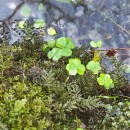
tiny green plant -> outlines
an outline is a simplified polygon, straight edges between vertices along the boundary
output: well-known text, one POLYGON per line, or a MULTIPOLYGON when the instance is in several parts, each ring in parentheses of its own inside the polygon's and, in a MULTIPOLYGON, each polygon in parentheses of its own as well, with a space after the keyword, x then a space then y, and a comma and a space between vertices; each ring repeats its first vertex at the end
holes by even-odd
POLYGON ((23 29, 25 24, 25 21, 21 20, 23 21, 19 21, 18 23, 18 27, 21 29, 23 29))
POLYGON ((42 19, 38 19, 34 22, 33 26, 36 28, 45 27, 46 25, 45 21, 42 19))
POLYGON ((55 47, 55 42, 57 41, 53 40, 50 40, 46 43, 48 44, 43 44, 42 49, 43 51, 47 52, 51 49, 55 47))
POLYGON ((77 58, 73 59, 72 57, 70 60, 69 58, 69 64, 67 64, 66 69, 69 73, 71 75, 76 75, 78 72, 79 75, 83 75, 85 71, 85 67, 82 63, 81 65, 81 60, 77 58))
POLYGON ((56 46, 60 48, 68 48, 73 49, 75 46, 71 39, 70 38, 62 37, 56 40, 56 46))
POLYGON ((20 12, 22 16, 27 17, 29 16, 31 12, 31 8, 27 5, 24 5, 21 10, 21 12, 20 12))
POLYGON ((72 50, 75 46, 73 42, 72 42, 70 38, 62 37, 60 38, 56 39, 58 40, 54 40, 48 41, 48 42, 47 44, 43 44, 43 51, 46 51, 50 50, 48 53, 48 58, 51 59, 51 57, 54 61, 58 61, 62 56, 68 57, 72 55, 72 50), (52 50, 49 49, 53 48, 52 49, 52 50))
POLYGON ((47 29, 48 34, 52 36, 56 35, 56 30, 52 27, 51 27, 47 29))
POLYGON ((101 69, 100 63, 97 61, 92 61, 88 62, 87 66, 86 66, 88 70, 92 71, 94 74, 98 74, 98 73, 101 69))
POLYGON ((39 11, 43 10, 44 6, 43 3, 40 3, 38 6, 38 11, 39 11))
POLYGON ((100 77, 97 78, 97 83, 98 81, 99 85, 101 85, 105 87, 105 89, 109 89, 114 87, 113 81, 110 76, 111 75, 107 74, 102 73, 101 72, 100 77))
POLYGON ((49 50, 48 57, 50 60, 51 58, 55 61, 57 61, 62 57, 60 53, 60 49, 58 48, 53 48, 50 52, 49 50))
POLYGON ((101 47, 103 44, 103 42, 101 41, 94 42, 96 41, 91 41, 90 44, 92 47, 97 48, 101 47))

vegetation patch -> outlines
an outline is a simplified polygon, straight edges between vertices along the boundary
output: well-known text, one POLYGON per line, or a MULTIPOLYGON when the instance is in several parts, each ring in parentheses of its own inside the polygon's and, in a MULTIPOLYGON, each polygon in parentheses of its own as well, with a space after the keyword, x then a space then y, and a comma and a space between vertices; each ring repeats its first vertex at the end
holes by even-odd
MULTIPOLYGON (((116 55, 116 50, 101 51, 96 49, 99 48, 104 44, 100 41, 91 41, 90 45, 94 50, 90 50, 86 46, 76 47, 73 42, 69 37, 60 37, 56 39, 45 42, 41 42, 41 38, 46 34, 45 28, 46 24, 43 19, 37 19, 32 26, 26 21, 20 21, 18 24, 19 28, 26 34, 23 38, 23 41, 19 44, 15 44, 10 46, 1 42, 0 45, 0 129, 5 130, 87 130, 96 129, 100 130, 123 129, 130 129, 130 122, 129 118, 130 114, 129 101, 130 97, 129 96, 130 89, 128 81, 124 75, 124 72, 129 72, 129 68, 123 65, 118 59, 116 55), (113 68, 111 72, 107 70, 108 66, 105 65, 103 58, 107 58, 111 61, 113 68), (31 33, 36 29, 38 33, 31 33)), ((47 31, 49 35, 54 36, 56 35, 56 30, 50 27, 47 31)), ((25 7, 27 11, 26 17, 30 14, 30 10, 27 5, 25 7)), ((44 5, 39 5, 38 9, 41 10, 44 5)), ((21 13, 26 14, 23 10, 21 13)))

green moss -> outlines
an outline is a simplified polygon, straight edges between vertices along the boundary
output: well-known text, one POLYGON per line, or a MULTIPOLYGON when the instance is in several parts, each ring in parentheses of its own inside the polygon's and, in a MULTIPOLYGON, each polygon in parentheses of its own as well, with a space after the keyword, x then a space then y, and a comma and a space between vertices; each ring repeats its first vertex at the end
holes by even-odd
MULTIPOLYGON (((68 57, 62 57, 56 62, 48 59, 46 52, 43 52, 41 43, 38 35, 31 35, 29 29, 25 30, 28 32, 26 37, 24 37, 24 42, 18 45, 8 46, 4 44, 0 44, 0 129, 17 130, 54 130, 75 130, 78 128, 82 128, 82 124, 84 124, 88 127, 85 129, 97 129, 102 127, 101 122, 104 117, 104 104, 109 103, 111 104, 112 100, 107 100, 98 98, 99 95, 116 95, 118 96, 120 88, 119 86, 121 85, 121 87, 128 83, 115 59, 113 62, 116 69, 109 74, 112 78, 115 85, 114 89, 108 91, 98 84, 97 79, 99 73, 95 75, 86 69, 83 75, 79 75, 71 76, 69 74, 65 69, 68 62, 68 57), (120 77, 123 77, 120 82, 120 77)), ((87 48, 83 46, 84 47, 78 48, 74 48, 72 54, 70 58, 78 57, 82 62, 82 64, 87 65, 89 61, 93 59, 93 55, 91 53, 87 52, 87 48)), ((108 72, 102 68, 102 72, 108 72)), ((102 67, 103 63, 100 62, 102 67)))

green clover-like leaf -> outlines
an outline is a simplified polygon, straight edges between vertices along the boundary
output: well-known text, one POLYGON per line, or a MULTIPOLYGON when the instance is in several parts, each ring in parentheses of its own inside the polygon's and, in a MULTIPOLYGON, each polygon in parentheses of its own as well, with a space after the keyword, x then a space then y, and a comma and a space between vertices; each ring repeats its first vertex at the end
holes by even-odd
POLYGON ((109 89, 114 87, 113 81, 112 80, 109 74, 105 74, 103 73, 99 75, 101 76, 97 78, 97 80, 100 86, 101 84, 103 86, 104 84, 105 89, 109 89))
POLYGON ((66 56, 67 57, 72 55, 72 53, 71 49, 67 48, 62 48, 62 50, 61 48, 59 52, 62 56, 66 56))
POLYGON ((83 75, 85 70, 85 66, 82 64, 81 64, 77 66, 77 71, 79 75, 83 75))
POLYGON ((53 48, 55 45, 55 40, 49 40, 47 43, 47 45, 51 48, 53 48))
POLYGON ((96 48, 97 46, 96 42, 92 41, 90 43, 91 46, 96 48))
POLYGON ((45 21, 42 19, 38 19, 33 23, 35 24, 33 24, 35 28, 45 27, 46 25, 45 21))
POLYGON ((62 38, 57 39, 56 44, 56 46, 60 48, 64 48, 68 46, 67 45, 66 38, 64 37, 60 37, 62 38))
POLYGON ((55 46, 55 40, 50 40, 46 43, 48 44, 43 44, 42 48, 43 50, 43 51, 47 52, 48 51, 55 46))
POLYGON ((100 47, 101 47, 103 43, 101 42, 103 41, 96 41, 98 42, 92 41, 91 40, 90 45, 95 48, 100 47))
POLYGON ((43 10, 44 6, 43 7, 43 3, 41 3, 38 5, 38 9, 39 11, 43 10))
POLYGON ((42 50, 46 52, 47 52, 51 49, 50 48, 47 44, 43 44, 42 46, 42 50))
POLYGON ((62 48, 67 48, 65 47, 72 49, 76 46, 75 45, 70 38, 62 37, 58 39, 57 38, 56 45, 57 47, 62 48))
POLYGON ((51 59, 51 57, 54 61, 58 61, 61 57, 61 54, 59 53, 60 49, 58 48, 53 48, 52 50, 48 52, 48 58, 51 59))
POLYGON ((28 17, 29 16, 31 12, 31 8, 27 5, 24 5, 21 10, 20 12, 22 16, 23 15, 24 17, 28 17))
POLYGON ((67 46, 68 48, 72 49, 76 46, 75 45, 70 38, 66 38, 67 46))
POLYGON ((56 35, 56 30, 52 27, 51 27, 47 29, 48 34, 52 36, 56 35))
POLYGON ((97 47, 100 47, 104 44, 102 43, 104 42, 100 41, 95 42, 97 43, 97 47))
POLYGON ((82 64, 81 63, 80 59, 76 58, 74 59, 70 58, 72 59, 69 59, 69 64, 66 65, 66 69, 69 73, 71 75, 76 75, 78 72, 79 75, 83 75, 85 71, 85 66, 82 64))
POLYGON ((86 68, 87 66, 87 69, 91 71, 95 74, 97 74, 100 69, 101 71, 101 67, 99 62, 95 61, 91 61, 87 64, 86 68))

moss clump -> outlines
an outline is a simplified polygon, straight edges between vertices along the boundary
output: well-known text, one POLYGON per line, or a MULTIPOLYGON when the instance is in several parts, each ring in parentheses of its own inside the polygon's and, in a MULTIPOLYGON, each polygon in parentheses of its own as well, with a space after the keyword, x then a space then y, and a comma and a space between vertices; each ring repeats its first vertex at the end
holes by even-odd
MULTIPOLYGON (((85 71, 84 75, 80 76, 78 75, 70 76, 66 70, 66 65, 68 62, 68 58, 63 57, 57 62, 52 61, 47 59, 47 53, 42 51, 42 44, 40 44, 40 41, 37 36, 32 36, 32 39, 24 37, 24 42, 18 45, 9 46, 1 43, 0 46, 0 128, 6 130, 6 129, 11 130, 62 130, 60 129, 69 130, 76 130, 76 129, 84 126, 86 130, 89 129, 97 129, 102 127, 101 122, 103 120, 105 113, 104 104, 109 102, 110 104, 113 100, 102 100, 97 96, 102 95, 111 95, 115 94, 118 95, 120 89, 118 79, 122 76, 123 78, 121 85, 122 86, 126 85, 127 81, 122 75, 119 71, 115 70, 110 74, 113 78, 116 86, 114 89, 107 91, 101 86, 97 83, 97 78, 98 74, 94 75, 88 70, 85 71), (33 44, 31 43, 33 38, 33 44)), ((75 48, 71 57, 79 57, 85 65, 93 58, 92 54, 91 54, 86 51, 86 47, 79 48, 75 48)))

